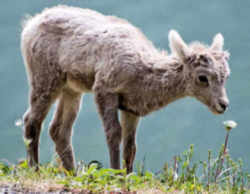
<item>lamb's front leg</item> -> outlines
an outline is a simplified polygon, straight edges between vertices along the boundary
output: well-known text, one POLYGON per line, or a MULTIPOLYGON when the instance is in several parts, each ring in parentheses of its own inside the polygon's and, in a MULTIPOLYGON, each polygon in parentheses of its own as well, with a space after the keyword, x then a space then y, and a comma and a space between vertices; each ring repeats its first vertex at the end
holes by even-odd
POLYGON ((121 128, 118 117, 118 96, 115 94, 96 92, 95 97, 98 108, 99 113, 103 122, 104 130, 105 130, 106 138, 109 150, 110 158, 110 164, 111 168, 118 169, 120 169, 120 153, 121 133, 121 128))
POLYGON ((125 163, 125 166, 124 166, 127 170, 128 173, 132 172, 133 168, 133 163, 135 158, 136 150, 136 129, 139 122, 139 117, 131 113, 125 111, 121 111, 121 120, 122 130, 123 148, 123 159, 125 163))

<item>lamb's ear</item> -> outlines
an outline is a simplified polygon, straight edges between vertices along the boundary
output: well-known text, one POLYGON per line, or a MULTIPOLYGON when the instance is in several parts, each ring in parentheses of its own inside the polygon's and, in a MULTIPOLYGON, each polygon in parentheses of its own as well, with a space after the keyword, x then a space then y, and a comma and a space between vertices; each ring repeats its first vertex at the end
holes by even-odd
POLYGON ((218 33, 218 34, 214 36, 213 41, 211 47, 212 50, 221 51, 223 50, 224 40, 223 35, 220 33, 218 33))
POLYGON ((190 54, 190 50, 177 31, 173 30, 170 30, 168 38, 169 38, 169 45, 172 53, 175 53, 182 61, 186 61, 185 60, 190 54))

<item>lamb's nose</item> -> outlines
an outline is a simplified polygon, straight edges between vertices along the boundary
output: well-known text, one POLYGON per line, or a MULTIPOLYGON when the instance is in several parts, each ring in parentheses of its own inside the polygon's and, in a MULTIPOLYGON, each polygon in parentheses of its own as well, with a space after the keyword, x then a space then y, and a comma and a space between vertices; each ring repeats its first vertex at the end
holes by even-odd
POLYGON ((225 111, 227 107, 225 104, 221 103, 219 103, 222 109, 225 111))
POLYGON ((229 103, 224 101, 220 101, 219 104, 223 110, 224 112, 228 107, 229 103))

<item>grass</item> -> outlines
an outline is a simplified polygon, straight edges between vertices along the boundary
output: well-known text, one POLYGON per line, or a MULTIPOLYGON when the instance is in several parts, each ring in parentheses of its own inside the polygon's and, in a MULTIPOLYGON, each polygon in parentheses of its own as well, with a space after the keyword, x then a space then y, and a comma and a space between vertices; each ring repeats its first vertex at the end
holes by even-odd
POLYGON ((230 156, 227 147, 229 135, 233 126, 229 123, 225 123, 226 135, 225 142, 220 149, 217 157, 213 158, 210 149, 208 152, 208 157, 206 161, 194 162, 192 159, 194 152, 194 147, 192 144, 188 150, 179 155, 176 155, 171 163, 166 163, 159 172, 155 173, 145 170, 143 162, 137 165, 135 172, 127 174, 125 169, 118 170, 102 168, 101 163, 95 162, 88 165, 81 162, 78 163, 75 172, 67 172, 62 166, 58 158, 51 162, 39 167, 40 170, 36 173, 34 169, 28 167, 27 161, 25 160, 16 165, 10 164, 6 161, 0 162, 0 186, 7 186, 18 191, 26 192, 31 191, 47 192, 58 191, 65 191, 76 193, 140 193, 229 193, 250 193, 250 174, 243 171, 243 164, 242 160, 234 161, 230 156))

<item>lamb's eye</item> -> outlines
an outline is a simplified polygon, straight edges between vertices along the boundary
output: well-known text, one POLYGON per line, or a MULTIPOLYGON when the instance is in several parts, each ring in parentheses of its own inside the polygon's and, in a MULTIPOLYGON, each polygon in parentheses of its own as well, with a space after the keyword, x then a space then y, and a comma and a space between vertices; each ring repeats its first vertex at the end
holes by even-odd
POLYGON ((198 78, 199 82, 204 86, 208 86, 209 85, 208 78, 204 75, 200 75, 198 78))

